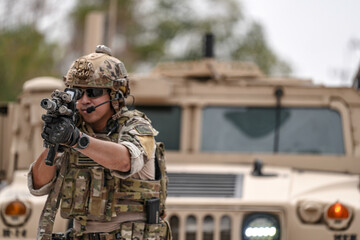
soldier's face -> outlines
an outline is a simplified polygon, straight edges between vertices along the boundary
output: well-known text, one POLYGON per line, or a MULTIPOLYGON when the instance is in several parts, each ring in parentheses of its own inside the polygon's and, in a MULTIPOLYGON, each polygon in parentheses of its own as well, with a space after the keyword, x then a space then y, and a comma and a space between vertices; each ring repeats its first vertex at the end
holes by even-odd
POLYGON ((113 109, 111 107, 111 103, 109 102, 102 105, 96 108, 96 110, 89 113, 85 110, 90 107, 95 107, 100 104, 109 100, 110 100, 110 96, 105 90, 103 95, 94 97, 89 91, 85 91, 81 98, 77 102, 77 108, 85 121, 90 124, 91 127, 96 131, 100 131, 104 129, 108 120, 114 113, 113 109))

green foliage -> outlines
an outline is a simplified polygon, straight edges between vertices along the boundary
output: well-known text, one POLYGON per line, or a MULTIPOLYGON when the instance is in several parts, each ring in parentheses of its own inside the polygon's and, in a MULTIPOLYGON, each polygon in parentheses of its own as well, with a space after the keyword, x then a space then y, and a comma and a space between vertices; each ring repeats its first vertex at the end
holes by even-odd
MULTIPOLYGON (((238 0, 184 0, 180 1, 174 0, 151 0, 135 1, 117 1, 117 35, 123 39, 122 46, 114 45, 113 50, 115 55, 125 62, 130 71, 135 69, 138 64, 148 64, 155 65, 158 61, 173 60, 191 60, 203 58, 203 35, 208 32, 212 32, 216 36, 215 53, 217 58, 231 60, 241 60, 254 61, 267 74, 287 75, 291 72, 290 66, 278 58, 268 45, 261 26, 256 23, 248 24, 245 20, 238 0)), ((96 1, 97 5, 83 0, 79 0, 79 3, 73 13, 75 25, 82 24, 78 29, 83 29, 85 14, 92 10, 107 10, 111 0, 96 1)), ((83 32, 77 30, 73 37, 74 41, 73 46, 81 46, 83 39, 83 32)))
POLYGON ((231 54, 234 59, 255 62, 265 74, 291 74, 291 69, 285 62, 281 61, 269 47, 266 42, 261 25, 255 23, 252 24, 243 41, 240 41, 235 51, 231 54))
POLYGON ((36 30, 32 25, 23 25, 15 28, 0 32, 0 76, 2 85, 0 89, 0 101, 14 101, 21 91, 23 83, 31 78, 43 75, 56 75, 56 71, 54 68, 54 52, 56 49, 56 45, 46 43, 43 35, 36 30))

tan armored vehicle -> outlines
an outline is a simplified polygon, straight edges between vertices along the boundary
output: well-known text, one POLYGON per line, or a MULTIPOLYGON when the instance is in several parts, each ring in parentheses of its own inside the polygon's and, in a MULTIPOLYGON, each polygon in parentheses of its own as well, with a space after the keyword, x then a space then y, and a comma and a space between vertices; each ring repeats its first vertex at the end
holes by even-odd
MULTIPOLYGON (((159 64, 149 75, 131 75, 131 92, 135 97, 135 107, 148 115, 159 132, 157 140, 165 143, 168 175, 170 179, 167 204, 167 219, 171 223, 174 240, 265 239, 293 240, 314 239, 356 240, 360 234, 360 202, 359 183, 360 161, 360 128, 356 126, 360 118, 360 95, 356 89, 344 88, 329 88, 313 85, 311 81, 292 79, 271 78, 263 75, 254 64, 235 62, 222 62, 211 59, 201 61, 159 64)), ((62 86, 43 79, 35 79, 26 84, 19 103, 7 105, 7 114, 2 114, 1 146, 3 154, 0 163, 1 169, 6 170, 6 183, 2 183, 0 193, 0 239, 34 239, 39 215, 45 198, 34 198, 28 193, 25 176, 27 168, 41 150, 41 116, 40 99, 49 96, 51 91, 62 86)), ((68 223, 57 216, 56 231, 64 231, 68 223)), ((127 102, 132 105, 133 99, 129 97, 127 102)))
POLYGON ((170 181, 167 204, 168 216, 175 240, 196 239, 200 240, 221 239, 246 240, 257 239, 289 239, 294 240, 315 239, 356 240, 360 234, 360 199, 359 184, 360 162, 360 95, 356 89, 315 86, 309 81, 294 79, 265 77, 254 64, 234 62, 223 62, 210 59, 201 61, 159 64, 150 75, 133 77, 132 92, 136 98, 135 105, 152 119, 153 125, 160 133, 157 140, 165 142, 167 149, 168 172, 170 181))

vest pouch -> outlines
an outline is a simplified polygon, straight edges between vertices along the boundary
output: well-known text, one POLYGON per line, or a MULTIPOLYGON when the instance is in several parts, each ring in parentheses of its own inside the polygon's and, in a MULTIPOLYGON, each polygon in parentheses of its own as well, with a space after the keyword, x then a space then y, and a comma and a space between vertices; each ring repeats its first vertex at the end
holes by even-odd
POLYGON ((88 203, 89 190, 90 180, 90 174, 88 169, 76 169, 77 175, 76 173, 75 186, 75 190, 73 195, 72 214, 77 215, 87 215, 86 210, 88 203))
POLYGON ((152 198, 159 198, 160 196, 159 190, 160 190, 160 181, 151 181, 136 179, 129 178, 120 180, 120 185, 115 185, 121 188, 114 193, 114 202, 113 206, 115 211, 118 216, 123 212, 145 212, 145 208, 144 206, 146 201, 152 198))
POLYGON ((145 223, 141 222, 133 222, 132 233, 132 239, 141 240, 143 240, 144 231, 145 227, 145 223))
POLYGON ((71 169, 66 175, 64 179, 64 180, 61 193, 62 193, 61 198, 61 216, 64 218, 68 218, 71 216, 71 212, 73 200, 73 196, 75 189, 75 181, 77 173, 77 169, 71 169))
POLYGON ((162 221, 158 224, 145 224, 145 227, 143 240, 161 240, 168 239, 168 227, 166 223, 162 221))
POLYGON ((167 221, 166 221, 161 220, 159 224, 148 224, 141 222, 129 222, 121 223, 120 227, 120 231, 121 239, 126 240, 136 239, 137 240, 172 240, 172 236, 171 232, 170 227, 167 221))
POLYGON ((94 168, 90 168, 91 180, 90 188, 89 205, 88 210, 89 212, 88 219, 93 220, 104 220, 105 218, 105 213, 108 200, 108 189, 106 189, 105 184, 105 172, 103 167, 92 167, 94 168))

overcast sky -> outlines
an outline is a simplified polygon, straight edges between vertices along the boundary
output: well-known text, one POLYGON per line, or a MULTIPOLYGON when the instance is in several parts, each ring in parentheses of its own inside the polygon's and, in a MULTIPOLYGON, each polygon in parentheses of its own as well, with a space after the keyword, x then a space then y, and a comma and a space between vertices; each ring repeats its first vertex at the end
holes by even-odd
POLYGON ((264 27, 267 39, 269 43, 275 51, 279 55, 293 66, 294 72, 294 76, 304 78, 312 78, 314 82, 329 85, 342 85, 349 86, 360 63, 360 0, 354 0, 247 0, 238 0, 242 2, 246 15, 251 18, 260 22, 264 27))

